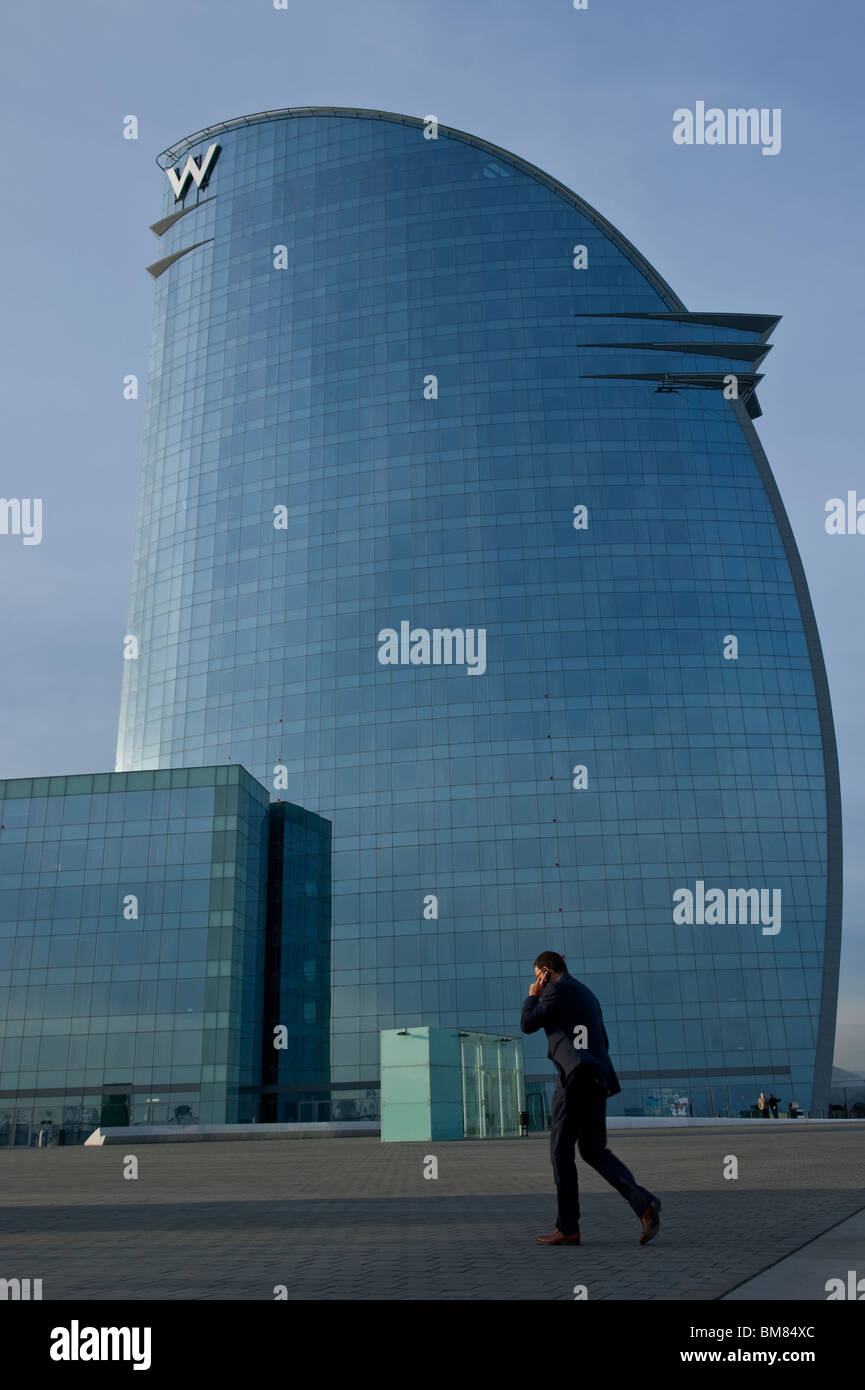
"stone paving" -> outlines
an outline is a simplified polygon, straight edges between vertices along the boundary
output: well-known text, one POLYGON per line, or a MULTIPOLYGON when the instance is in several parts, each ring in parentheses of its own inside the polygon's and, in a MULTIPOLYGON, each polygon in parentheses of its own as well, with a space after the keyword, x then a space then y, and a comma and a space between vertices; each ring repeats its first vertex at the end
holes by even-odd
MULTIPOLYGON (((0 1278, 42 1278, 44 1300, 273 1300, 275 1286, 285 1285, 289 1300, 573 1300, 575 1285, 586 1285, 589 1300, 717 1300, 864 1207, 865 1131, 842 1123, 804 1129, 791 1124, 681 1131, 610 1131, 610 1146, 664 1202, 661 1235, 640 1249, 638 1222, 623 1199, 580 1162, 583 1244, 577 1248, 539 1248, 534 1238, 554 1226, 555 1206, 545 1135, 518 1140, 383 1145, 376 1139, 140 1146, 138 1180, 123 1179, 125 1147, 0 1151, 0 1278), (723 1179, 725 1156, 738 1157, 739 1179, 723 1179), (424 1157, 438 1158, 438 1179, 424 1179, 424 1157)), ((826 1299, 818 1279, 800 1297, 826 1299)))

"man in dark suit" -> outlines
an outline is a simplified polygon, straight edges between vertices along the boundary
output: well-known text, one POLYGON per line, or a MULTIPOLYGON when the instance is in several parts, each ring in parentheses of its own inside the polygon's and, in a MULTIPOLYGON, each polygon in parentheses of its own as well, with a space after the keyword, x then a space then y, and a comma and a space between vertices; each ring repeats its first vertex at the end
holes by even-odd
POLYGON ((559 1073, 552 1101, 550 1149, 558 1200, 557 1226, 553 1234, 536 1238, 543 1245, 579 1244, 579 1190, 574 1149, 627 1200, 641 1221, 640 1245, 646 1245, 659 1231, 660 1200, 636 1182, 631 1172, 606 1146, 606 1099, 622 1091, 608 1053, 608 1040, 598 999, 584 984, 568 974, 563 956, 544 950, 535 961, 535 978, 522 1009, 521 1030, 528 1035, 543 1027, 548 1039, 548 1055, 559 1073))

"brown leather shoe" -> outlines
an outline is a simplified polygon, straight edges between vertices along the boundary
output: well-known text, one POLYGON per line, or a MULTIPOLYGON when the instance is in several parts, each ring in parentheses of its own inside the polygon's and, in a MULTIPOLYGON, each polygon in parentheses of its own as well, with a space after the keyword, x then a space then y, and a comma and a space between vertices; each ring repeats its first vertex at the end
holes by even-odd
POLYGON ((565 1235, 557 1229, 552 1235, 546 1236, 537 1236, 537 1243, 544 1245, 580 1245, 580 1234, 578 1229, 576 1233, 569 1235, 565 1235))
POLYGON ((656 1198, 649 1206, 640 1218, 641 1224, 640 1246, 644 1246, 656 1236, 660 1227, 659 1215, 661 1204, 656 1198))

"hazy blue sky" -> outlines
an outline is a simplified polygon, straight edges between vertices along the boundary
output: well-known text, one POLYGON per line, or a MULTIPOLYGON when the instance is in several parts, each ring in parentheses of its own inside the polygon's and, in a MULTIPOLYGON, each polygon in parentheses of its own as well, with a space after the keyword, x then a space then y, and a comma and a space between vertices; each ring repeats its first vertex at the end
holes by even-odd
POLYGON ((0 776, 67 773, 113 768, 143 404, 121 399, 123 375, 146 377, 153 283, 143 268, 159 254, 148 226, 160 213, 163 179, 153 157, 171 143, 213 122, 271 108, 312 105, 360 106, 424 115, 498 143, 551 173, 601 211, 647 256, 691 309, 782 313, 760 394, 764 417, 757 423, 802 552, 824 645, 839 743, 845 816, 846 903, 837 1063, 859 1071, 865 1063, 865 940, 861 920, 865 818, 861 715, 865 667, 865 536, 828 537, 823 526, 827 498, 865 489, 859 418, 863 367, 859 329, 863 310, 862 5, 798 0, 591 0, 585 12, 562 0, 292 0, 279 12, 270 0, 151 0, 135 5, 109 0, 5 0, 0 57, 5 209, 3 220, 3 444, 0 496, 44 498, 44 540, 37 547, 0 535, 0 776), (753 147, 680 147, 672 142, 673 110, 705 105, 782 108, 782 148, 774 158, 753 147), (138 142, 122 139, 123 116, 141 121, 138 142))

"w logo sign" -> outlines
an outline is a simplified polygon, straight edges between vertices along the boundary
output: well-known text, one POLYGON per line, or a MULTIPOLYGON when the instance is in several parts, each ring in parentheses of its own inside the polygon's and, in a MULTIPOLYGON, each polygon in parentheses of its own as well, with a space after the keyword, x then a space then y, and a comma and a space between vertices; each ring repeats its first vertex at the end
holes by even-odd
POLYGON ((218 154, 220 148, 215 142, 208 149, 199 164, 193 156, 189 155, 183 168, 179 174, 176 169, 169 168, 165 171, 175 194, 175 202, 183 196, 191 178, 199 189, 205 186, 210 172, 218 154))

